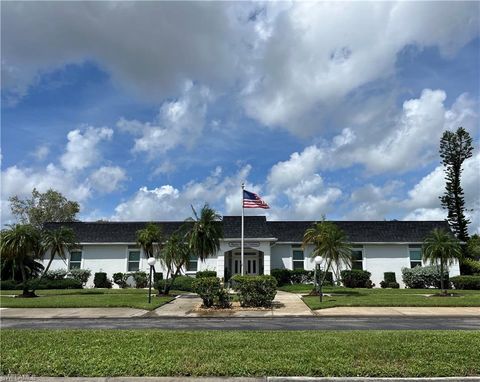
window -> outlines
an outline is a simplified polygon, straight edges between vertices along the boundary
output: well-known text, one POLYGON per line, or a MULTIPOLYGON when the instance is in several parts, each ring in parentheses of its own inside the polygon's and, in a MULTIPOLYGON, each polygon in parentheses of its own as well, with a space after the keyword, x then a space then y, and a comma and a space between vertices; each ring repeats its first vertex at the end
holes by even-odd
POLYGON ((139 270, 140 260, 140 251, 138 250, 130 250, 128 254, 128 265, 127 270, 130 272, 134 272, 139 270))
POLYGON ((413 268, 418 266, 422 267, 422 255, 421 246, 419 245, 410 245, 409 248, 410 264, 411 268, 413 268))
POLYGON ((293 256, 292 254, 293 262, 293 269, 296 270, 303 270, 304 268, 304 253, 301 247, 293 247, 293 256))
POLYGON ((196 256, 192 256, 191 254, 187 268, 187 272, 196 272, 198 267, 198 257, 196 256))
POLYGON ((80 251, 72 251, 70 254, 69 270, 70 269, 79 269, 81 268, 82 252, 80 251))
POLYGON ((352 265, 352 269, 363 270, 363 248, 353 248, 351 255, 352 265))

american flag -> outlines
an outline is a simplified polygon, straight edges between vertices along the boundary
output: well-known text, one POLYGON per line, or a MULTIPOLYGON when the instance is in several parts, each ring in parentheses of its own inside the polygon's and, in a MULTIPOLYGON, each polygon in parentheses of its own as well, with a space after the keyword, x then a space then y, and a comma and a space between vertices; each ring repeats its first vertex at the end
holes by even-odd
POLYGON ((243 207, 246 208, 259 208, 268 209, 270 208, 267 203, 260 198, 257 194, 244 190, 243 191, 243 207))

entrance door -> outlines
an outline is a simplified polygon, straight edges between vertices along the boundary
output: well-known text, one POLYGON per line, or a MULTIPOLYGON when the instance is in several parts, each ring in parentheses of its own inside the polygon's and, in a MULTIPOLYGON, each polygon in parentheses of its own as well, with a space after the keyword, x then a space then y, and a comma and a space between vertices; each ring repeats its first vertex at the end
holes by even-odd
MULTIPOLYGON (((244 263, 245 261, 244 270, 244 275, 258 275, 260 271, 259 268, 259 262, 258 253, 252 252, 244 252, 244 263)), ((241 252, 234 252, 232 260, 232 274, 241 274, 241 252)))

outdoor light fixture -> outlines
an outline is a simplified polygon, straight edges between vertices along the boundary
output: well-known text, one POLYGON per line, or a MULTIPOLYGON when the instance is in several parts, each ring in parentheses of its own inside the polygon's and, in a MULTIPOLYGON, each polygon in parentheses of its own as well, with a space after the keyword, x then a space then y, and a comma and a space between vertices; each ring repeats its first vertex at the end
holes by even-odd
POLYGON ((148 303, 151 303, 151 298, 152 280, 152 274, 153 268, 156 262, 156 259, 153 257, 149 257, 147 260, 148 265, 150 266, 149 281, 149 292, 148 303))

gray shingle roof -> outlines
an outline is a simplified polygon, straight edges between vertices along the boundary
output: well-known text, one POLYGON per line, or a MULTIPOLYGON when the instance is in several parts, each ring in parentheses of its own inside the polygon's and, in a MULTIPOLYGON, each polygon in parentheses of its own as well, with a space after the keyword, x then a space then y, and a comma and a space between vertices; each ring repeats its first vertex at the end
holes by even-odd
MULTIPOLYGON (((422 242, 427 235, 435 228, 449 229, 448 223, 444 221, 334 221, 346 234, 349 240, 353 242, 422 242)), ((62 225, 73 228, 76 233, 78 242, 86 243, 135 242, 136 231, 145 227, 148 222, 70 222, 68 223, 47 223, 45 228, 55 228, 62 225)), ((245 221, 245 238, 275 238, 283 242, 301 242, 304 232, 315 222, 311 221, 266 221, 265 216, 246 216, 245 221)), ((239 238, 241 234, 241 216, 224 216, 222 224, 225 238, 239 238)), ((185 222, 154 222, 160 226, 164 235, 168 236, 180 227, 185 222)))

